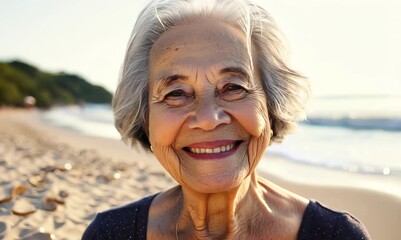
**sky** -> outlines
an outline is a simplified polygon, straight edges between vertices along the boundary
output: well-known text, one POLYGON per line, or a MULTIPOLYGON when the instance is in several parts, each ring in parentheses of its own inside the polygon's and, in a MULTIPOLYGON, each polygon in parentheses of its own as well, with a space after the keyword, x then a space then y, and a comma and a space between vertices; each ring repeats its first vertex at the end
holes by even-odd
MULTIPOLYGON (((401 1, 390 0, 259 0, 260 4, 271 13, 286 38, 289 58, 292 66, 310 79, 313 96, 354 95, 401 95, 401 14, 401 1)), ((111 91, 115 90, 128 39, 138 14, 148 1, 144 0, 128 0, 112 1, 100 0, 70 1, 36 0, 12 1, 0 0, 0 60, 6 61, 16 59, 25 61, 47 71, 56 72, 62 71, 79 75, 96 85, 100 85, 111 91)))

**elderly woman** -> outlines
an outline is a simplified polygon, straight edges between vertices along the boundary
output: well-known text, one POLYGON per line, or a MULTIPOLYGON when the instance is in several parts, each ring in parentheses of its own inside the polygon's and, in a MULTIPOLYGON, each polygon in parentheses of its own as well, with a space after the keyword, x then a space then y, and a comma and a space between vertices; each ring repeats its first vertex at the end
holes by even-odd
POLYGON ((303 117, 304 104, 309 94, 309 86, 306 80, 287 66, 282 56, 277 30, 272 19, 266 11, 247 0, 158 0, 150 2, 139 16, 131 37, 122 70, 122 76, 114 98, 113 106, 116 125, 124 140, 140 144, 154 153, 161 164, 178 183, 176 187, 122 207, 99 213, 84 234, 83 239, 317 239, 369 239, 364 227, 349 214, 336 212, 279 187, 257 176, 255 169, 270 144, 281 141, 293 126, 295 121, 303 117))

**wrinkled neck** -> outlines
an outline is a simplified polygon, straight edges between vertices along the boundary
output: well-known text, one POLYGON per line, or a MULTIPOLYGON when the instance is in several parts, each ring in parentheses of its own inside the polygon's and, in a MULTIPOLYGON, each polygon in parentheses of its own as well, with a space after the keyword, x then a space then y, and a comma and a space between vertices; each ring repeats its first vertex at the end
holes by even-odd
POLYGON ((263 191, 260 187, 255 172, 244 180, 238 187, 226 192, 216 193, 200 193, 184 188, 182 190, 183 197, 181 206, 182 206, 178 221, 178 232, 182 239, 192 238, 201 239, 218 239, 227 238, 234 239, 241 235, 248 235, 247 231, 252 228, 250 226, 255 217, 259 216, 269 210, 263 198, 263 191), (262 209, 261 204, 265 206, 262 209))

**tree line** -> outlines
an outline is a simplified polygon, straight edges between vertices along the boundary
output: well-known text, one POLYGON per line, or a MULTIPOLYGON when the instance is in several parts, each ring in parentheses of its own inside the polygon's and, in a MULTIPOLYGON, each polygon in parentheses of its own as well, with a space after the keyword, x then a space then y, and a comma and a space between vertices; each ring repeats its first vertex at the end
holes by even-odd
POLYGON ((112 98, 112 94, 102 87, 91 84, 79 76, 62 72, 58 73, 52 73, 40 70, 36 67, 21 61, 13 60, 15 61, 4 62, 0 61, 0 106, 8 106, 23 107, 25 96, 33 96, 36 100, 36 106, 40 108, 48 108, 56 104, 62 105, 71 104, 98 103, 110 103, 112 98))

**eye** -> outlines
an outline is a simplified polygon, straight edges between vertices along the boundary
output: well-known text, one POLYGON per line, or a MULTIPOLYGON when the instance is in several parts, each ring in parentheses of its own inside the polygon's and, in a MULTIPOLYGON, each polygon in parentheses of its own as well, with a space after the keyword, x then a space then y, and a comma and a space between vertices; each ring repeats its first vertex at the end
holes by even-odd
POLYGON ((219 96, 220 94, 221 98, 227 101, 233 101, 242 99, 248 94, 248 90, 243 87, 243 86, 236 84, 229 83, 231 84, 226 84, 219 92, 219 96))
POLYGON ((165 99, 172 99, 180 97, 185 95, 183 91, 181 90, 175 90, 173 91, 172 91, 165 95, 165 99))
POLYGON ((174 90, 168 93, 164 96, 164 102, 172 106, 180 106, 184 105, 189 102, 192 98, 192 96, 190 93, 186 93, 185 91, 178 89, 179 90, 174 90))
POLYGON ((237 91, 245 91, 245 89, 241 86, 234 84, 229 84, 226 88, 225 90, 228 91, 232 91, 230 92, 237 91))

